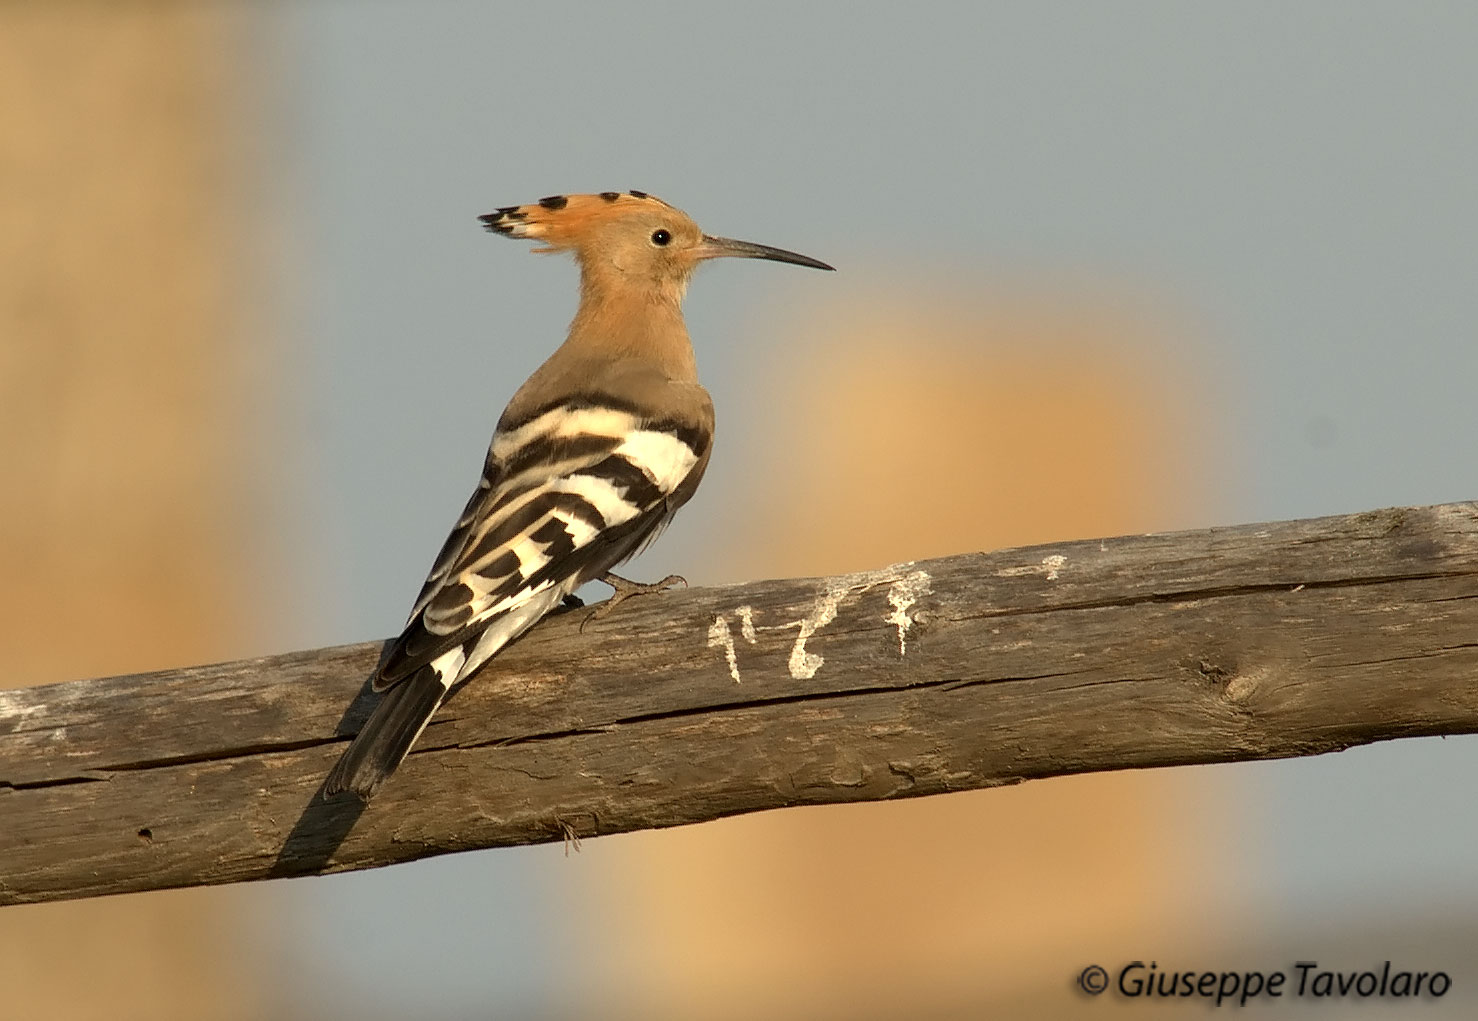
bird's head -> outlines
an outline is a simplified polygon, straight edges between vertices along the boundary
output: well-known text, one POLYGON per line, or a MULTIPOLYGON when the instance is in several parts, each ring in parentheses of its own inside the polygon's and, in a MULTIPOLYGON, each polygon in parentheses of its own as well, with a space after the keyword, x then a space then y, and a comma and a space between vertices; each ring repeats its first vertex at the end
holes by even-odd
POLYGON ((639 191, 549 196, 534 204, 505 207, 479 218, 490 232, 543 242, 540 252, 571 251, 579 261, 587 279, 599 281, 602 286, 654 288, 680 297, 693 271, 700 262, 719 257, 758 258, 827 270, 834 268, 812 258, 773 247, 706 235, 688 215, 659 199, 639 191))

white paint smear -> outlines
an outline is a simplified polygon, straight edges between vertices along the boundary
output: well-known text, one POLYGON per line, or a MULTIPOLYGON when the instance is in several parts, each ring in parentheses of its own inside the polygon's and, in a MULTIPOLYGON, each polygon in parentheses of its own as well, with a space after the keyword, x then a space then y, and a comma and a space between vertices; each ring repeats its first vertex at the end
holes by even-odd
POLYGON ((28 704, 21 704, 20 695, 5 691, 0 691, 0 718, 11 719, 18 722, 42 711, 45 707, 33 701, 28 704))
POLYGON ((1039 574, 1044 576, 1046 580, 1051 581, 1057 580, 1061 571, 1068 561, 1064 555, 1053 554, 1043 558, 1040 564, 1002 569, 996 573, 998 577, 1018 577, 1039 574))
MULTIPOLYGON (((738 666, 736 648, 731 628, 727 616, 718 615, 708 629, 708 648, 723 648, 731 676, 736 684, 742 683, 741 676, 738 666)), ((757 630, 753 621, 753 606, 743 605, 735 609, 735 614, 739 619, 741 636, 751 645, 757 641, 757 630)))
POLYGON ((737 657, 731 630, 727 618, 720 614, 710 626, 708 632, 708 648, 714 648, 719 647, 723 648, 730 674, 736 684, 742 683, 737 661, 737 657))
MULTIPOLYGON (((930 591, 931 577, 927 572, 916 570, 899 577, 898 572, 913 565, 905 564, 884 571, 866 572, 845 575, 832 579, 825 592, 821 594, 806 617, 775 625, 756 625, 753 605, 742 605, 734 608, 731 615, 737 619, 739 634, 747 644, 756 644, 761 631, 772 632, 796 629, 798 633, 788 659, 788 669, 793 679, 812 679, 824 663, 824 656, 807 650, 807 642, 819 631, 835 620, 841 601, 852 591, 864 591, 885 583, 889 585, 888 598, 893 610, 884 620, 898 628, 901 655, 906 652, 906 635, 916 621, 911 611, 921 597, 930 591)), ((707 630, 707 647, 722 649, 734 683, 742 683, 737 657, 736 643, 729 615, 717 615, 707 630)), ((1031 573, 1041 573, 1044 568, 1033 568, 1031 573)))
POLYGON ((835 619, 839 603, 849 590, 848 585, 835 585, 821 596, 807 617, 783 626, 788 627, 798 627, 799 633, 788 662, 789 671, 794 679, 811 679, 825 661, 821 655, 807 652, 805 646, 808 639, 835 619))
POLYGON ((753 619, 753 606, 744 605, 737 608, 735 612, 740 621, 740 633, 749 644, 754 644, 757 640, 757 631, 753 619))
POLYGON ((893 608, 890 614, 885 618, 885 622, 894 625, 898 631, 900 656, 906 655, 907 632, 912 626, 915 620, 908 612, 923 595, 929 592, 931 587, 931 577, 926 571, 916 571, 893 582, 888 591, 888 600, 893 608))

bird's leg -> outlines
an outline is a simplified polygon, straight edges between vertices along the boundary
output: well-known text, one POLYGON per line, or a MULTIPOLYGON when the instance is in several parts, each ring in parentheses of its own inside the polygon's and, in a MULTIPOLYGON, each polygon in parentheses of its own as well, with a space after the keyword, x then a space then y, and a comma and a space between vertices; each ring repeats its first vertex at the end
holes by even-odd
POLYGON ((678 575, 670 575, 654 583, 638 583, 620 577, 612 573, 605 573, 599 580, 613 588, 613 595, 589 614, 585 622, 606 616, 621 603, 634 596, 658 593, 679 585, 687 587, 686 579, 678 575))

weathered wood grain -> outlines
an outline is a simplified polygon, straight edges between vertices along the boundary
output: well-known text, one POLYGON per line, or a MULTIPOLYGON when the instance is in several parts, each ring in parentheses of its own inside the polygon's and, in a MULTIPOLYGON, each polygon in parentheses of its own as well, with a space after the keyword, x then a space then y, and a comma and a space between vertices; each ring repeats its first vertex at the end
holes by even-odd
POLYGON ((458 850, 676 825, 783 806, 927 795, 1078 772, 1315 754, 1394 737, 1478 732, 1478 504, 1453 505, 961 555, 839 578, 772 581, 638 599, 580 631, 580 611, 542 623, 455 695, 371 806, 320 800, 320 783, 371 702, 362 689, 380 654, 377 642, 243 662, 0 692, 0 904, 367 868, 458 850))

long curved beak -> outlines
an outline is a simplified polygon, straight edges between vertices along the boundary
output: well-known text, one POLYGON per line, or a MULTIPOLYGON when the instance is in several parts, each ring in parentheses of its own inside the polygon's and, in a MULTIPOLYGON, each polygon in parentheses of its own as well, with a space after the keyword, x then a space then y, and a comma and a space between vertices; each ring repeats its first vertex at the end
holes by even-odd
POLYGON ((761 259, 793 264, 828 271, 834 271, 834 267, 815 259, 789 251, 769 246, 726 238, 704 235, 702 245, 694 252, 699 259, 730 257, 761 259))

